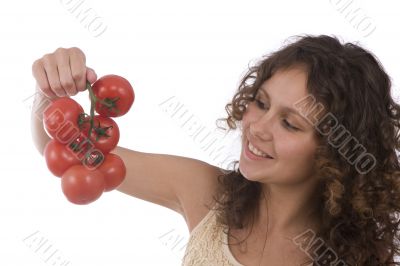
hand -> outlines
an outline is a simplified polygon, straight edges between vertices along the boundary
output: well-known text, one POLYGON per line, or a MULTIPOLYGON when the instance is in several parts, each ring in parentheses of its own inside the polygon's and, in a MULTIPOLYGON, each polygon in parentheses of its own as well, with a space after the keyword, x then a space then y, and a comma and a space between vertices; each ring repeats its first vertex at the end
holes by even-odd
POLYGON ((67 96, 73 96, 82 91, 86 90, 86 83, 87 79, 91 84, 97 80, 97 76, 93 69, 86 67, 86 58, 84 53, 77 47, 70 48, 58 48, 52 53, 46 54, 41 58, 37 59, 32 66, 32 73, 37 82, 38 87, 45 96, 52 99, 67 96))

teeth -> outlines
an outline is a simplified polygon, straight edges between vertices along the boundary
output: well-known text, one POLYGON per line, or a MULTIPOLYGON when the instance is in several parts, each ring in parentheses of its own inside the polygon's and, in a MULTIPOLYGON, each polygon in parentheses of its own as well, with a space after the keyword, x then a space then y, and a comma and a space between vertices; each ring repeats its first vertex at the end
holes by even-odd
POLYGON ((256 148, 249 142, 249 145, 248 146, 250 151, 254 153, 255 155, 260 156, 267 158, 271 158, 271 157, 264 153, 260 151, 256 148))

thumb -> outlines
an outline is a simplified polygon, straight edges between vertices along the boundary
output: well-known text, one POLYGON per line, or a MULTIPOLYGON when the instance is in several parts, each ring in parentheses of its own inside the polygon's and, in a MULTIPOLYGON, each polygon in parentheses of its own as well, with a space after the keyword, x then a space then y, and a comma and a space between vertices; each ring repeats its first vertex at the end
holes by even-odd
POLYGON ((86 78, 91 84, 95 82, 97 79, 97 75, 93 69, 88 67, 87 66, 86 74, 86 78))

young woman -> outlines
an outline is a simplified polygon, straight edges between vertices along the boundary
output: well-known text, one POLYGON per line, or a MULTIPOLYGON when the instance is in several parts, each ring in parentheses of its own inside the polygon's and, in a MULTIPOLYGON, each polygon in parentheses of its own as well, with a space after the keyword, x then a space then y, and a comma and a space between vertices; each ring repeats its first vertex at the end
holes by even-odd
MULTIPOLYGON (((123 159, 127 167, 126 179, 117 189, 122 192, 169 208, 185 217, 190 234, 182 265, 392 265, 398 252, 398 219, 395 214, 400 210, 400 167, 396 152, 400 145, 398 132, 400 113, 400 107, 391 96, 391 82, 377 58, 370 52, 355 44, 349 43, 342 44, 336 37, 303 35, 278 50, 260 59, 244 76, 231 102, 226 105, 228 116, 225 120, 230 130, 240 129, 242 136, 242 150, 239 161, 234 161, 234 169, 228 171, 198 160, 172 155, 145 153, 118 146, 114 151, 123 159)), ((32 68, 37 84, 37 98, 71 96, 85 89, 85 81, 94 82, 97 78, 95 72, 85 65, 85 54, 76 47, 68 49, 61 48, 35 61, 32 68)), ((32 133, 37 147, 41 154, 48 139, 40 119, 32 115, 32 133)))

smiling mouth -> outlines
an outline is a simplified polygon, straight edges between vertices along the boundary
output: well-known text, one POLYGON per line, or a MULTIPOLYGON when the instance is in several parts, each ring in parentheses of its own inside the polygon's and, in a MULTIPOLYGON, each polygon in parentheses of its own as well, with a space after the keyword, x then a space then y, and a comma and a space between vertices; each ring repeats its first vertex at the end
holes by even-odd
POLYGON ((260 151, 251 144, 250 143, 248 139, 246 143, 246 148, 251 154, 260 158, 271 159, 275 159, 272 157, 268 154, 260 151))

